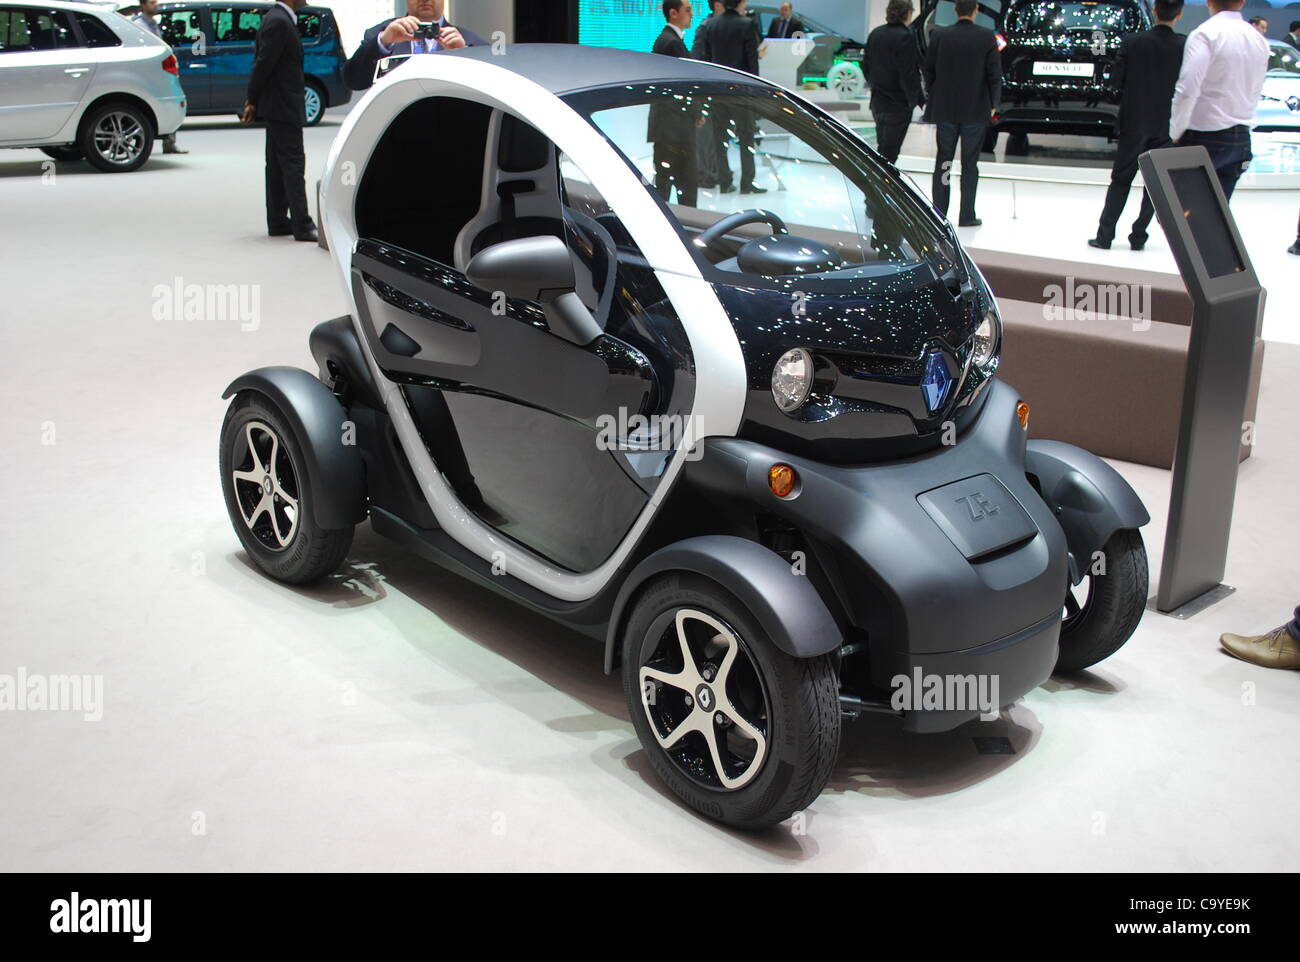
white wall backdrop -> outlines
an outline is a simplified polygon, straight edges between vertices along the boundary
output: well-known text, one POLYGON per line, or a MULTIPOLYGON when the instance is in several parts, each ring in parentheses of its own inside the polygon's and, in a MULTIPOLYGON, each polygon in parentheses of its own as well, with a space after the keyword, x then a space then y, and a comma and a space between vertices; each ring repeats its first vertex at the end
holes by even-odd
POLYGON ((491 42, 492 34, 499 30, 504 33, 507 42, 513 41, 514 33, 514 0, 449 0, 449 11, 447 15, 454 23, 477 33, 486 41, 491 42))
POLYGON ((325 5, 330 6, 339 25, 343 46, 349 57, 359 44, 366 29, 393 16, 398 6, 405 12, 406 0, 322 0, 325 5))

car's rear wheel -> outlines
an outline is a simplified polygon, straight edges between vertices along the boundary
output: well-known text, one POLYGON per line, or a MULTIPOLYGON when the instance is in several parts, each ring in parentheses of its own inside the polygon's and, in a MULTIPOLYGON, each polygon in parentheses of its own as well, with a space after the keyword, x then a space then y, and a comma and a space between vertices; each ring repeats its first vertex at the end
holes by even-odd
POLYGON ((121 102, 104 104, 94 109, 83 122, 78 146, 88 161, 99 170, 106 172, 127 172, 137 170, 149 157, 154 139, 152 123, 141 108, 129 103, 121 102))
POLYGON ((302 445, 282 413, 262 395, 244 391, 232 401, 223 424, 220 455, 221 482, 230 520, 250 557, 261 570, 277 580, 297 584, 310 582, 336 570, 344 559, 353 539, 354 527, 323 529, 315 522, 310 479, 304 468, 302 445))
POLYGON ((84 154, 80 147, 73 145, 61 145, 57 146, 48 146, 40 148, 46 155, 60 162, 70 162, 84 159, 84 154))
POLYGON ((305 113, 304 117, 306 126, 315 126, 321 121, 325 108, 326 96, 322 87, 314 80, 306 81, 304 101, 305 113))
POLYGON ((623 682, 636 732, 657 774, 676 795, 701 814, 738 828, 753 830, 778 824, 816 799, 830 777, 839 743, 840 725, 837 673, 831 656, 798 659, 776 648, 750 613, 718 585, 697 576, 674 573, 651 583, 643 592, 628 619, 623 640, 623 682))
POLYGON ((1126 529, 1115 532, 1104 546, 1099 559, 1089 564, 1088 572, 1080 584, 1067 590, 1060 636, 1060 651, 1055 670, 1059 672, 1081 671, 1110 656, 1126 643, 1136 629, 1145 609, 1148 587, 1148 560, 1139 530, 1126 529))

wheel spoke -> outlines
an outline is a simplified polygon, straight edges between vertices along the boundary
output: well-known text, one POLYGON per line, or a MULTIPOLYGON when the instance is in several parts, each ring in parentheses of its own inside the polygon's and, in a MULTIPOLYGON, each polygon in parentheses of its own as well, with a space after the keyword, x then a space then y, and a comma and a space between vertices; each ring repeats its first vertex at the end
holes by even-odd
POLYGON ((644 692, 646 680, 654 680, 689 693, 693 691, 693 685, 685 678, 683 673, 670 673, 657 669, 643 666, 640 671, 640 677, 644 692))
POLYGON ((1081 609, 1079 604, 1074 594, 1073 590, 1068 590, 1065 601, 1065 614, 1066 618, 1071 618, 1077 616, 1081 609))
POLYGON ((686 621, 692 614, 684 609, 678 611, 675 618, 675 630, 683 661, 682 678, 689 686, 688 690, 692 690, 703 681, 695 656, 691 649, 685 625, 686 621))
POLYGON ((286 547, 291 540, 293 532, 296 527, 296 517, 291 521, 288 533, 282 533, 281 528, 281 514, 275 510, 274 504, 271 505, 270 512, 271 521, 273 531, 277 541, 281 547, 286 547))
POLYGON ((271 512, 274 525, 274 519, 273 506, 271 500, 268 496, 263 495, 259 500, 251 513, 245 516, 245 520, 250 529, 254 527, 258 519, 263 512, 271 512))
POLYGON ((245 429, 246 442, 253 461, 252 473, 257 475, 257 481, 260 485, 263 476, 267 473, 267 469, 260 461, 254 441, 253 434, 254 424, 250 422, 245 429))
POLYGON ((699 731, 703 733, 706 739, 710 737, 708 715, 701 721, 699 710, 693 710, 686 718, 666 735, 660 734, 656 727, 654 730, 656 738, 662 748, 669 749, 675 746, 683 737, 692 732, 699 731))

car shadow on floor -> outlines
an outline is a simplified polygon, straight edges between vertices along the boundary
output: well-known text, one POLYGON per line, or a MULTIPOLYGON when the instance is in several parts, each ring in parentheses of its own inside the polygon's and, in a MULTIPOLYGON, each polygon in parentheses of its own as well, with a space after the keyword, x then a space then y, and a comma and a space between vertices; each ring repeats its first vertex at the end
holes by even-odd
MULTIPOLYGON (((587 712, 558 718, 541 713, 532 717, 556 731, 581 737, 596 732, 615 732, 625 736, 613 746, 606 742, 591 756, 603 769, 631 772, 657 794, 692 817, 700 818, 673 795, 655 774, 631 724, 619 677, 603 673, 603 644, 534 613, 406 551, 362 527, 342 569, 318 585, 299 587, 276 585, 310 606, 326 605, 343 611, 380 603, 396 592, 417 604, 468 641, 512 663, 541 684, 569 696, 587 707, 587 712)), ((960 791, 995 776, 1033 750, 1042 732, 1036 716, 1020 702, 988 722, 975 720, 949 732, 934 734, 905 733, 898 717, 869 713, 854 721, 845 720, 837 762, 823 797, 925 798, 960 791)), ((783 860, 802 860, 816 855, 816 804, 805 821, 792 820, 763 833, 746 833, 720 829, 745 844, 783 860)), ((1051 679, 1042 687, 1051 692, 1082 690, 1106 695, 1119 689, 1106 679, 1087 673, 1051 679)), ((441 664, 447 653, 424 637, 407 636, 406 642, 441 664)), ((249 577, 264 579, 243 551, 231 558, 249 577)), ((497 680, 490 685, 497 697, 508 697, 497 680)), ((525 704, 513 706, 528 715, 525 704)))
MULTIPOLYGON (((15 178, 41 178, 52 172, 55 184, 58 178, 89 176, 116 176, 100 171, 84 160, 68 161, 57 161, 42 155, 31 160, 5 161, 0 158, 0 179, 15 178)), ((185 170, 188 166, 181 157, 172 158, 154 154, 136 173, 163 170, 185 170)))

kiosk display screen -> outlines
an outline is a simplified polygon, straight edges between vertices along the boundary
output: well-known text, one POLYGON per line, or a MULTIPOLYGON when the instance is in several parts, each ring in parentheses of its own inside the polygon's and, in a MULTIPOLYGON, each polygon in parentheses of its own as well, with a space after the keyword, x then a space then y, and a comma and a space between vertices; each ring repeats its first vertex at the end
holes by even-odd
POLYGON ((1223 211, 1220 206, 1207 170, 1201 166, 1170 170, 1169 175, 1178 203, 1188 224, 1194 241, 1208 275, 1214 279, 1243 271, 1244 264, 1223 211))

